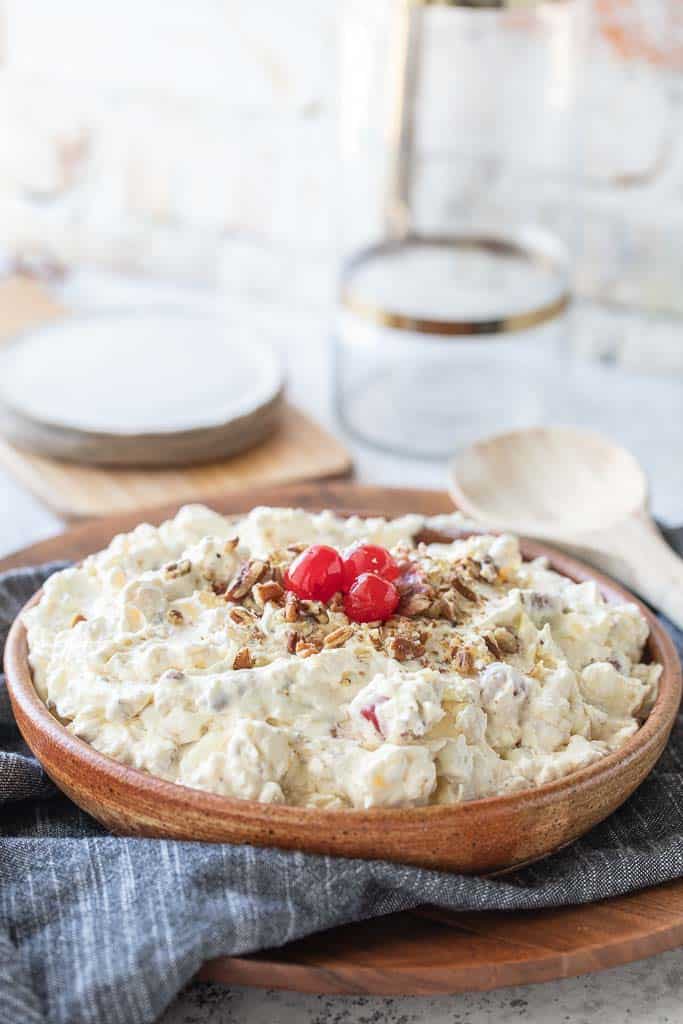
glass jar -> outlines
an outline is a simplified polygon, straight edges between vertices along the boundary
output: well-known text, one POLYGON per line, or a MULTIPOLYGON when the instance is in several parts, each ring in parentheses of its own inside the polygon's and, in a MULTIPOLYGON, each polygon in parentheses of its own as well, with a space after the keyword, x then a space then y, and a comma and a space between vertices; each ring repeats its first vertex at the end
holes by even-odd
POLYGON ((345 0, 341 35, 340 116, 340 229, 341 261, 338 315, 334 333, 335 401, 343 425, 355 436, 385 449, 438 458, 485 432, 533 424, 543 417, 550 379, 559 372, 558 349, 566 329, 570 295, 569 259, 575 227, 570 200, 576 152, 575 117, 586 0, 377 0, 345 0))

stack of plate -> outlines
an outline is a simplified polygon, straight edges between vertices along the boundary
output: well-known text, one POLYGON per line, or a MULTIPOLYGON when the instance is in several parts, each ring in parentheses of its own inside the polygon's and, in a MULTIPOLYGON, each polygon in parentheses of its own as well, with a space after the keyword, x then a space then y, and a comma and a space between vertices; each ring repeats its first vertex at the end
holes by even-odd
POLYGON ((262 441, 276 428, 282 407, 283 375, 279 361, 270 345, 248 336, 219 317, 165 311, 72 317, 33 330, 8 342, 0 355, 0 432, 14 445, 39 454, 81 463, 110 465, 167 466, 214 460, 238 453, 262 441))

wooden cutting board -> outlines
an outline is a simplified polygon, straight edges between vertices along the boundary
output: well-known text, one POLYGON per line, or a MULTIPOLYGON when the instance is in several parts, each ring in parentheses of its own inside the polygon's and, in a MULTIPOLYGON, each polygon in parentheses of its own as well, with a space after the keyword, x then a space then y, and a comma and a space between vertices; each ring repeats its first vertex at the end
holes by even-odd
MULTIPOLYGON (((279 429, 264 442, 242 454, 220 461, 181 467, 153 469, 116 468, 79 465, 25 452, 0 439, 0 463, 29 490, 62 518, 72 519, 106 515, 164 502, 181 502, 202 499, 210 495, 260 485, 347 475, 352 467, 350 455, 342 444, 299 410, 285 402, 279 429)), ((28 279, 12 278, 0 284, 0 343, 25 329, 66 315, 66 311, 53 300, 42 286, 28 279)))
MULTIPOLYGON (((231 985, 240 984, 326 994, 428 995, 473 991, 552 980, 603 970, 683 945, 683 879, 660 887, 585 906, 521 912, 451 913, 426 908, 334 929, 272 950, 248 956, 218 958, 205 964, 198 977, 231 985)), ((291 505, 393 515, 415 512, 431 514, 452 511, 452 501, 442 492, 398 490, 331 482, 275 488, 260 488, 222 496, 211 502, 219 511, 241 513, 258 504, 291 505)), ((168 505, 154 510, 139 510, 77 526, 61 535, 18 552, 0 562, 0 570, 62 558, 75 559, 104 546, 115 533, 130 529, 142 519, 158 523, 175 510, 168 505)))

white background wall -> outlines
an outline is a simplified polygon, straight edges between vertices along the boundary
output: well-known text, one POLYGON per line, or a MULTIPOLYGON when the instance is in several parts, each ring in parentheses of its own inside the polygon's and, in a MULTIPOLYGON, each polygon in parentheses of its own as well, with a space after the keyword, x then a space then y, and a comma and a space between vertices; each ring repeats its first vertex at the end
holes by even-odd
MULTIPOLYGON (((0 74, 0 242, 25 255, 48 254, 59 262, 85 262, 199 282, 214 282, 246 298, 319 306, 328 301, 334 273, 334 233, 338 187, 335 159, 335 35, 338 19, 355 0, 119 0, 115 3, 67 0, 0 0, 5 22, 4 68, 0 74)), ((627 188, 593 187, 582 195, 585 225, 582 281, 621 301, 683 311, 678 271, 683 263, 683 161, 680 151, 681 107, 670 98, 681 87, 674 76, 654 70, 647 54, 623 60, 601 40, 591 57, 589 114, 584 133, 590 159, 600 161, 606 174, 625 172, 635 178, 652 164, 662 165, 655 184, 627 188)), ((669 45, 676 66, 682 19, 675 14, 679 0, 588 0, 599 10, 630 24, 639 11, 656 46, 669 45)), ((389 0, 365 0, 368 15, 389 0)))
POLYGON ((31 251, 37 242, 63 260, 91 258, 112 266, 205 281, 224 275, 229 286, 248 292, 295 292, 304 302, 320 289, 305 279, 330 251, 330 180, 332 174, 335 4, 306 0, 240 2, 236 0, 119 0, 115 5, 82 0, 6 0, 6 67, 0 83, 0 236, 15 247, 31 251), (309 266, 293 271, 294 253, 309 266))

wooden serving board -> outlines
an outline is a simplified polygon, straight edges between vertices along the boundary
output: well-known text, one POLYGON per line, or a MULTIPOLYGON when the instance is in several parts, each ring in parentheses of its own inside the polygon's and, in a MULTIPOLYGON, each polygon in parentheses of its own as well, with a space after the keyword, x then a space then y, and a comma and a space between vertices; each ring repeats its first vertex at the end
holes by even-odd
MULTIPOLYGON (((182 502, 198 500, 214 494, 260 485, 343 476, 350 472, 352 465, 350 455, 342 443, 293 406, 284 403, 278 430, 263 442, 241 454, 218 461, 187 466, 163 468, 117 468, 75 464, 19 450, 0 438, 0 463, 30 491, 61 517, 67 520, 107 515, 171 501, 182 502)), ((28 279, 12 278, 0 284, 0 343, 23 330, 67 315, 66 310, 53 301, 43 287, 28 279)))
MULTIPOLYGON (((206 963, 199 974, 200 979, 314 993, 397 995, 453 993, 546 981, 601 970, 653 955, 683 945, 683 879, 642 892, 581 907, 522 912, 451 913, 426 908, 339 928, 268 951, 244 957, 222 957, 206 963)), ((398 490, 331 482, 275 488, 260 488, 222 496, 211 502, 219 511, 240 513, 257 504, 274 504, 398 515, 412 511, 431 514, 453 510, 451 500, 441 492, 398 490)), ((76 559, 104 546, 115 533, 129 529, 143 519, 158 523, 174 511, 174 503, 152 510, 139 510, 79 525, 58 536, 18 552, 0 562, 0 570, 59 558, 76 559)))

